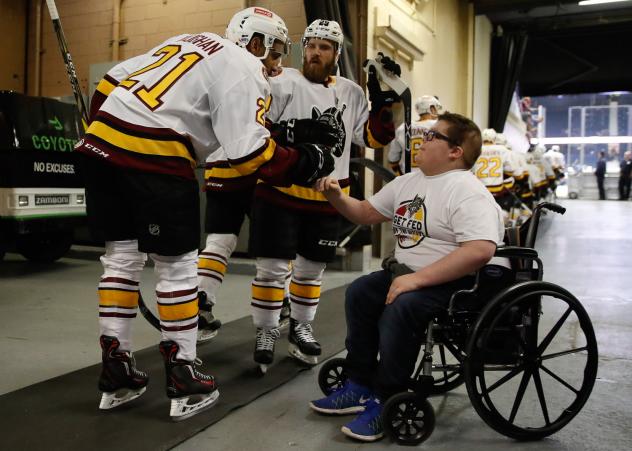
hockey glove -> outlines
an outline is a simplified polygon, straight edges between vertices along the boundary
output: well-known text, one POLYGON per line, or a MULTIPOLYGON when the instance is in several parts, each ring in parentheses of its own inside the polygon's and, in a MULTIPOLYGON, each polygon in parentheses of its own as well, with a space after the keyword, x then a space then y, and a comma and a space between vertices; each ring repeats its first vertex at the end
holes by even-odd
POLYGON ((311 144, 300 144, 295 148, 299 153, 299 158, 292 171, 293 172, 292 181, 295 184, 308 187, 311 187, 316 180, 329 174, 334 170, 335 164, 334 158, 328 150, 322 146, 311 144))
POLYGON ((282 145, 307 143, 314 144, 320 144, 331 147, 338 143, 338 133, 336 129, 330 125, 321 121, 310 119, 293 119, 295 118, 272 125, 271 130, 272 135, 277 142, 282 145))
MULTIPOLYGON (((393 90, 383 91, 381 89, 379 81, 374 67, 370 67, 368 73, 367 87, 369 92, 369 99, 371 102, 371 109, 376 112, 379 112, 384 107, 390 107, 394 103, 400 100, 399 96, 393 90)), ((398 77, 401 76, 401 67, 392 59, 380 52, 377 54, 381 57, 380 62, 385 69, 391 72, 398 77)))

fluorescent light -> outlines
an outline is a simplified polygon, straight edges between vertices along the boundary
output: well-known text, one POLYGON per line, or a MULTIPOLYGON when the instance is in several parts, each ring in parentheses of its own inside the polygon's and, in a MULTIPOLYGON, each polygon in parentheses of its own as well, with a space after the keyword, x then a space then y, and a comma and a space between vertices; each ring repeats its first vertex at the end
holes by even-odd
POLYGON ((583 1, 579 1, 578 5, 581 6, 585 6, 601 4, 612 3, 618 2, 629 1, 630 0, 581 0, 583 1))
POLYGON ((588 137, 560 137, 540 138, 542 139, 535 138, 531 139, 531 144, 574 144, 619 144, 632 143, 632 136, 590 136, 588 137))

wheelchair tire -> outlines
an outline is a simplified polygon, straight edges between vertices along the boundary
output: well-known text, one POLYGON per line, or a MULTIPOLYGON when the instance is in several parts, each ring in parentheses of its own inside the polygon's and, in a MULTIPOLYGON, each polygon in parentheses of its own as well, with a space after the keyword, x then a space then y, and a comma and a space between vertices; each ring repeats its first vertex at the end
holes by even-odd
POLYGON ((468 395, 479 416, 492 428, 503 435, 519 440, 538 440, 559 431, 577 415, 590 396, 597 375, 598 355, 596 339, 590 319, 580 302, 568 291, 554 284, 540 281, 528 281, 513 286, 498 294, 482 311, 475 324, 467 344, 465 367, 465 378, 468 395))
POLYGON ((325 362, 320 369, 318 376, 318 383, 322 392, 327 396, 336 390, 342 387, 346 381, 347 377, 344 369, 345 365, 345 358, 334 358, 325 362))
POLYGON ((433 432, 435 425, 435 416, 433 407, 426 398, 420 396, 413 392, 402 392, 394 395, 389 398, 384 405, 382 415, 382 422, 385 433, 400 445, 418 445, 427 439, 433 432))

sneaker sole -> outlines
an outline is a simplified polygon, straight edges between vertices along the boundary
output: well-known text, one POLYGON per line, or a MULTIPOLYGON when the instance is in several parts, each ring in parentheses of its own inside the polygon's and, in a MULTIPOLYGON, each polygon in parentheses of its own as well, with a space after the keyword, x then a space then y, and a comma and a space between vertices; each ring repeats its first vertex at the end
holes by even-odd
POLYGON ((343 409, 328 409, 319 407, 311 402, 309 404, 310 408, 317 412, 325 414, 336 415, 344 415, 362 413, 366 408, 362 406, 356 406, 343 409))
POLYGON ((357 434, 350 430, 347 426, 342 426, 341 430, 345 435, 354 439, 366 442, 373 442, 379 440, 383 438, 384 434, 382 433, 376 435, 370 436, 361 435, 357 434))

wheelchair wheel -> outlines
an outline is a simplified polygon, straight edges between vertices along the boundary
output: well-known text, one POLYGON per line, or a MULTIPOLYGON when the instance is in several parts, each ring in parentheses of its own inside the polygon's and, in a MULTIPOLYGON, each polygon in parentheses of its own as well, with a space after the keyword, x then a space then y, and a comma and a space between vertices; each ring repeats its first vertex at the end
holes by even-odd
MULTIPOLYGON (((462 354, 451 342, 437 343, 436 347, 439 351, 439 362, 433 364, 432 370, 434 380, 433 385, 430 391, 430 395, 436 395, 448 392, 463 384, 464 382, 463 367, 461 360, 463 359, 462 354)), ((438 354, 435 351, 435 356, 438 354)))
POLYGON ((476 411, 487 424, 499 433, 518 440, 537 440, 554 433, 570 422, 588 400, 596 378, 598 359, 596 339, 590 319, 580 302, 568 291, 556 285, 540 281, 528 281, 504 290, 489 303, 478 318, 467 345, 465 368, 465 379, 469 397, 476 411))
POLYGON ((344 370, 345 360, 344 358, 334 358, 325 362, 320 369, 318 376, 318 383, 321 390, 326 396, 343 386, 347 378, 346 374, 344 370))
POLYGON ((385 433, 401 445, 417 445, 425 440, 432 434, 435 424, 435 417, 433 408, 426 398, 421 397, 413 392, 401 392, 389 398, 384 405, 382 416, 382 421, 385 433))

